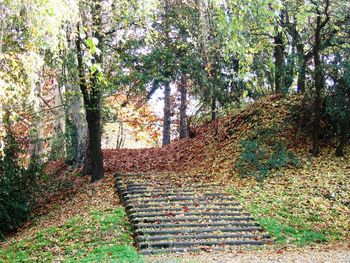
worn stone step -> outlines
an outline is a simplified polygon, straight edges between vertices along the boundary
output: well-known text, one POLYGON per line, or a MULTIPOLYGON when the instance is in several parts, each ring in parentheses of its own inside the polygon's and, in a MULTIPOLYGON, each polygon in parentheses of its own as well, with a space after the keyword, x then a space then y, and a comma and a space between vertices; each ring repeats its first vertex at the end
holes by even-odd
POLYGON ((212 182, 205 183, 189 182, 178 186, 178 177, 144 176, 135 174, 128 177, 116 175, 116 186, 118 193, 127 209, 127 213, 133 227, 136 242, 142 254, 182 252, 204 250, 208 247, 212 249, 219 249, 224 246, 237 245, 261 245, 269 241, 268 237, 260 226, 253 219, 250 214, 245 212, 235 198, 224 193, 221 186, 212 182))
POLYGON ((142 251, 142 249, 153 248, 177 248, 182 247, 203 246, 207 246, 228 245, 262 245, 267 243, 266 241, 260 240, 256 240, 250 239, 252 240, 212 240, 208 241, 204 240, 192 241, 186 241, 170 242, 164 241, 166 242, 151 242, 153 243, 143 242, 139 243, 138 246, 142 251))
POLYGON ((146 186, 128 186, 125 188, 129 191, 128 192, 132 193, 134 192, 139 193, 143 193, 151 190, 150 189, 150 188, 146 186))
POLYGON ((214 211, 223 211, 221 210, 230 211, 243 211, 243 208, 239 207, 226 207, 228 206, 222 207, 218 206, 214 207, 202 206, 195 207, 191 206, 186 206, 184 207, 176 207, 156 208, 137 208, 137 207, 129 209, 131 213, 142 213, 159 212, 166 213, 171 212, 178 213, 176 212, 195 211, 209 211, 207 212, 214 211))
POLYGON ((166 217, 164 218, 171 217, 175 217, 179 215, 190 217, 197 216, 209 216, 213 217, 228 216, 247 216, 251 215, 249 213, 221 212, 205 212, 207 211, 199 212, 185 212, 182 210, 178 211, 172 211, 160 213, 143 213, 135 212, 131 213, 132 217, 132 219, 137 218, 145 218, 162 217, 166 217))
POLYGON ((127 209, 136 208, 162 208, 166 207, 187 206, 185 207, 193 206, 198 207, 202 205, 207 205, 213 207, 213 206, 222 207, 233 207, 241 205, 237 202, 220 202, 220 200, 213 200, 211 201, 213 202, 203 202, 204 201, 198 202, 190 202, 170 203, 171 202, 165 203, 150 203, 144 204, 134 203, 126 201, 125 204, 127 209), (214 203, 213 201, 217 201, 215 202, 214 203))
POLYGON ((143 229, 150 228, 154 229, 165 228, 177 228, 182 227, 186 228, 197 227, 217 227, 221 226, 223 227, 227 226, 246 227, 250 227, 259 226, 259 224, 257 223, 249 223, 241 222, 229 221, 231 222, 225 221, 227 222, 219 222, 221 223, 215 222, 210 222, 190 223, 181 223, 180 225, 180 221, 178 224, 174 223, 162 223, 158 224, 142 223, 134 224, 135 228, 138 229, 143 229))
POLYGON ((219 198, 217 197, 212 197, 208 196, 204 197, 198 197, 194 196, 190 197, 186 196, 170 197, 158 198, 160 197, 154 198, 133 198, 132 196, 128 196, 124 198, 130 203, 136 203, 136 204, 140 203, 144 204, 151 203, 164 203, 173 202, 188 201, 192 201, 196 202, 201 201, 207 201, 220 199, 218 200, 223 201, 236 201, 236 199, 229 197, 224 196, 219 198))
MULTIPOLYGON (((199 194, 191 193, 167 193, 159 194, 141 195, 136 195, 128 193, 125 194, 129 196, 127 197, 130 199, 150 199, 161 198, 178 197, 193 197, 200 196, 199 194)), ((202 194, 201 196, 203 196, 202 194)))
POLYGON ((165 194, 172 193, 170 194, 177 193, 181 194, 184 193, 206 194, 213 195, 220 195, 225 193, 221 193, 221 189, 215 188, 195 189, 197 188, 177 189, 171 189, 163 190, 151 188, 147 188, 137 189, 133 188, 132 190, 128 189, 128 194, 136 196, 138 195, 142 196, 143 195, 152 195, 165 194))
POLYGON ((257 239, 269 239, 270 235, 266 234, 262 235, 252 234, 236 234, 224 233, 222 234, 209 234, 203 235, 205 234, 183 235, 171 235, 149 236, 137 236, 136 239, 139 242, 161 241, 172 241, 185 240, 212 239, 232 239, 237 238, 252 239, 256 240, 257 239))
POLYGON ((177 248, 159 249, 144 249, 139 252, 143 255, 153 255, 160 254, 165 253, 163 254, 180 253, 184 253, 193 252, 191 253, 203 251, 203 249, 194 247, 190 247, 192 248, 177 248))
POLYGON ((223 221, 231 222, 235 221, 250 221, 254 219, 251 217, 239 217, 235 216, 231 217, 210 217, 206 216, 208 217, 182 217, 162 218, 135 218, 130 221, 134 224, 146 223, 155 224, 171 222, 173 223, 180 222, 205 222, 210 221, 208 222, 214 221, 216 222, 223 221))
POLYGON ((172 190, 164 191, 153 191, 155 190, 144 192, 146 191, 138 191, 141 193, 135 193, 133 190, 126 193, 136 198, 145 198, 154 196, 158 196, 163 197, 175 195, 182 195, 207 196, 228 196, 227 194, 223 193, 222 193, 217 190, 214 193, 214 190, 208 191, 209 190, 197 191, 193 189, 184 191, 179 190, 175 190, 171 191, 172 190))
POLYGON ((126 186, 133 187, 147 187, 159 190, 165 191, 170 189, 179 190, 194 189, 198 190, 205 189, 222 189, 222 186, 217 184, 204 184, 194 185, 196 186, 192 185, 194 184, 184 185, 180 187, 178 186, 173 186, 168 183, 170 182, 162 183, 157 183, 157 184, 146 182, 148 181, 142 182, 140 179, 137 183, 135 182, 128 182, 122 181, 124 182, 126 186))
POLYGON ((234 233, 241 232, 262 232, 263 230, 262 228, 257 226, 252 226, 254 227, 220 227, 222 228, 216 227, 202 227, 194 228, 166 229, 167 228, 159 229, 138 229, 134 232, 137 236, 148 235, 148 236, 155 235, 179 234, 183 234, 204 233, 229 233, 236 232, 234 233))

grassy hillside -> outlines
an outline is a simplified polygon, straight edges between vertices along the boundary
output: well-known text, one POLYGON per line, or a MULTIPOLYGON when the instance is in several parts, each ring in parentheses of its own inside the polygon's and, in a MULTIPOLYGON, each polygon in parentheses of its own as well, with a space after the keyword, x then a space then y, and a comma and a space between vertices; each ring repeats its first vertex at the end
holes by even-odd
MULTIPOLYGON (((89 262, 103 262, 112 260, 116 262, 140 262, 141 259, 133 245, 130 226, 126 218, 124 208, 120 205, 118 197, 115 193, 113 176, 109 173, 105 179, 92 185, 86 180, 72 193, 68 194, 66 190, 60 190, 54 197, 55 202, 46 202, 46 206, 35 211, 41 214, 36 216, 21 229, 6 240, 0 247, 0 262, 89 262)), ((66 178, 72 180, 75 178, 66 178)))
MULTIPOLYGON (((260 221, 274 235, 278 242, 303 244, 336 240, 345 240, 349 238, 348 232, 350 208, 350 166, 347 158, 335 157, 334 152, 335 141, 325 140, 321 141, 322 149, 319 157, 312 157, 309 153, 311 142, 309 136, 309 126, 306 116, 302 126, 297 120, 304 116, 301 110, 302 98, 298 96, 283 97, 275 96, 267 96, 248 106, 235 114, 200 127, 195 138, 176 141, 164 148, 132 150, 105 150, 105 161, 107 169, 111 171, 130 172, 173 172, 191 175, 191 179, 195 178, 222 182, 231 194, 239 198, 260 221), (275 149, 276 145, 281 146, 279 150, 275 149), (199 173, 207 175, 199 177, 199 173)), ((349 147, 345 150, 349 153, 349 147)))
MULTIPOLYGON (((306 132, 297 126, 298 110, 302 102, 300 97, 292 97, 284 98, 272 96, 262 99, 232 115, 212 123, 208 123, 197 129, 195 138, 176 141, 164 148, 108 150, 104 152, 107 177, 101 181, 91 185, 86 179, 62 167, 51 168, 65 171, 64 179, 47 187, 53 192, 42 198, 41 204, 36 211, 36 217, 2 244, 0 250, 0 262, 29 261, 48 261, 59 260, 65 262, 111 261, 122 262, 137 262, 142 261, 133 245, 130 229, 123 209, 115 192, 112 174, 117 171, 124 173, 162 173, 165 177, 169 173, 177 173, 180 185, 182 180, 207 181, 221 182, 226 188, 228 193, 236 197, 270 233, 276 240, 277 246, 323 243, 342 242, 349 240, 350 188, 350 166, 347 158, 335 158, 334 153, 334 142, 323 140, 321 155, 315 158, 309 155, 310 142, 306 132), (275 144, 284 146, 276 150, 275 144), (292 157, 296 159, 295 163, 288 160, 292 157), (56 184, 60 185, 59 189, 54 190, 56 184)), ((57 178, 57 173, 51 171, 50 173, 57 178)))

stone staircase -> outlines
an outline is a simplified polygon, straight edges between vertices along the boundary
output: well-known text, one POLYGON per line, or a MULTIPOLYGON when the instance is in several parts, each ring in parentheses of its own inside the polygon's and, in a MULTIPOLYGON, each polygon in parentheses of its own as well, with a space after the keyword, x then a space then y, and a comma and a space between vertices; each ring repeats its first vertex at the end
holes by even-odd
POLYGON ((153 176, 135 175, 122 176, 116 173, 116 187, 120 197, 126 208, 127 213, 134 230, 135 239, 141 254, 150 254, 178 252, 194 252, 204 250, 220 249, 230 246, 264 245, 272 242, 270 237, 239 204, 234 198, 226 194, 222 186, 214 183, 204 183, 194 182, 178 185, 175 180, 165 180, 164 175, 153 176))

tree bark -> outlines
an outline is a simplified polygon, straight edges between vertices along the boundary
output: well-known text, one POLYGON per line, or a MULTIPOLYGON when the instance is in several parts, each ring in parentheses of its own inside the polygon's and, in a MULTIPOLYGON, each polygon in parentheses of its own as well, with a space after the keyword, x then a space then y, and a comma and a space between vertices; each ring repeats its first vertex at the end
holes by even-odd
POLYGON ((187 90, 186 83, 187 83, 185 75, 184 77, 183 75, 181 79, 180 90, 180 117, 179 134, 179 138, 182 139, 187 137, 187 129, 186 119, 187 99, 187 90))
POLYGON ((95 94, 96 98, 94 100, 91 104, 99 108, 92 108, 88 105, 86 112, 87 112, 86 117, 88 125, 89 133, 89 152, 91 167, 91 180, 94 181, 98 180, 104 177, 103 161, 101 145, 101 121, 100 106, 98 102, 96 101, 100 99, 100 94, 95 94))
POLYGON ((29 138, 29 165, 42 164, 43 162, 42 156, 43 148, 43 120, 40 114, 37 113, 41 110, 41 99, 40 101, 41 93, 41 84, 31 83, 33 95, 33 100, 32 102, 34 113, 32 121, 32 126, 30 127, 29 138))
POLYGON ((170 84, 167 80, 164 84, 164 107, 163 114, 164 112, 163 121, 163 136, 162 145, 164 146, 170 144, 170 131, 171 119, 170 100, 170 90, 171 92, 170 85, 170 84))
POLYGON ((86 114, 80 92, 79 91, 79 87, 72 85, 67 88, 75 94, 73 97, 68 109, 69 113, 69 117, 74 124, 76 131, 76 146, 74 160, 74 164, 77 168, 85 164, 87 172, 92 170, 87 167, 91 166, 86 163, 87 158, 88 144, 88 130, 86 118, 86 114))
POLYGON ((348 140, 348 136, 350 120, 348 118, 343 124, 341 128, 341 134, 338 146, 337 147, 335 153, 337 157, 345 156, 343 150, 348 140))
MULTIPOLYGON (((314 78, 315 76, 315 89, 314 112, 313 131, 313 135, 312 154, 316 157, 319 153, 319 136, 320 128, 321 106, 321 91, 323 87, 323 78, 319 51, 320 45, 320 34, 318 30, 316 30, 315 38, 315 42, 313 54, 315 69, 314 78)), ((319 20, 319 18, 316 19, 319 20)))
POLYGON ((216 119, 217 116, 216 111, 216 96, 214 93, 211 100, 211 121, 217 120, 216 119))
POLYGON ((307 62, 305 58, 304 49, 304 45, 298 42, 297 47, 298 66, 298 69, 297 88, 298 93, 305 93, 305 89, 306 73, 307 62))
MULTIPOLYGON (((91 75, 90 82, 90 86, 89 91, 86 78, 84 73, 83 56, 81 46, 81 40, 79 36, 77 36, 76 46, 77 50, 77 56, 79 72, 79 83, 82 94, 83 94, 84 104, 86 112, 86 118, 88 126, 89 143, 88 148, 88 152, 86 160, 84 172, 91 174, 91 181, 95 181, 104 177, 103 161, 101 145, 101 92, 98 81, 98 72, 96 71, 91 75)), ((101 50, 100 55, 95 54, 94 59, 96 63, 102 64, 102 38, 99 34, 99 25, 101 25, 100 7, 100 1, 95 6, 95 13, 93 21, 94 30, 93 36, 99 40, 97 47, 101 50)))
POLYGON ((278 32, 277 33, 274 37, 274 45, 275 73, 275 93, 282 93, 284 88, 284 62, 283 43, 282 33, 278 32))
POLYGON ((56 83, 54 92, 55 92, 54 101, 55 99, 55 105, 54 105, 57 109, 53 110, 54 118, 54 132, 53 139, 51 143, 50 155, 49 156, 49 161, 51 161, 64 157, 66 153, 65 141, 63 137, 65 129, 66 129, 65 124, 65 111, 60 108, 59 107, 63 105, 62 93, 61 88, 65 88, 59 86, 61 85, 57 84, 56 83))
POLYGON ((317 156, 319 153, 319 135, 320 131, 321 109, 321 93, 323 89, 323 73, 320 56, 321 42, 321 31, 323 27, 327 24, 329 20, 328 11, 329 4, 329 0, 327 0, 325 10, 326 18, 322 23, 320 11, 317 8, 317 13, 315 33, 315 38, 313 48, 313 57, 315 69, 314 75, 315 85, 315 90, 314 113, 313 129, 312 142, 312 152, 313 156, 317 156))

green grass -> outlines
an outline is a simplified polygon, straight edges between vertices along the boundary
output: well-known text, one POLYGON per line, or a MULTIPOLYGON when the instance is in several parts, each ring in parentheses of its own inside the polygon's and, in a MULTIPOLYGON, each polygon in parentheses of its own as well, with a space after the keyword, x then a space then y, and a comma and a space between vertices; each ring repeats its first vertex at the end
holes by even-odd
POLYGON ((294 201, 292 193, 288 194, 286 192, 280 195, 268 195, 261 191, 260 193, 247 191, 241 189, 238 191, 230 188, 229 192, 237 197, 240 201, 254 217, 257 222, 274 238, 277 244, 293 244, 302 246, 314 243, 328 242, 328 241, 341 239, 341 234, 340 232, 325 228, 316 227, 322 218, 318 213, 311 208, 303 207, 298 207, 298 203, 294 201), (294 213, 295 210, 291 209, 291 202, 298 213, 294 213))
POLYGON ((284 244, 288 242, 300 245, 306 245, 312 243, 316 243, 323 242, 327 241, 327 237, 324 233, 311 230, 303 229, 298 229, 289 225, 285 224, 281 224, 278 220, 270 217, 264 218, 257 218, 257 220, 260 224, 270 235, 274 237, 276 242, 284 244))
POLYGON ((131 236, 131 231, 129 223, 125 219, 125 212, 121 207, 114 210, 95 211, 84 217, 74 217, 61 226, 56 226, 43 229, 34 236, 13 242, 0 250, 0 262, 32 262, 36 261, 43 262, 51 262, 55 261, 66 262, 143 262, 133 245, 133 240, 131 236))

